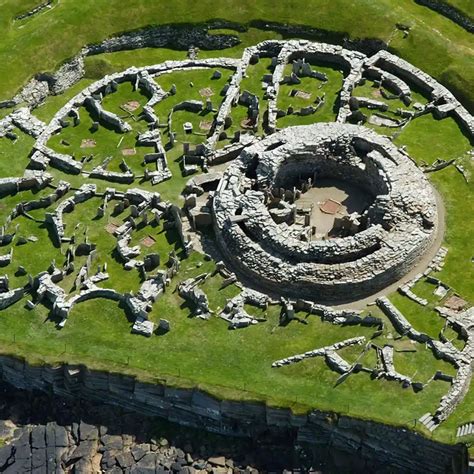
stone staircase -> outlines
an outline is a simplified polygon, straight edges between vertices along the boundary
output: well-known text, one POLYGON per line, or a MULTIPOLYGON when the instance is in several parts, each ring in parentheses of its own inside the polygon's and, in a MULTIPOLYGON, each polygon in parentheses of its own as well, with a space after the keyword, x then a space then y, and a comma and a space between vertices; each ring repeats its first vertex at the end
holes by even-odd
POLYGON ((432 432, 438 427, 439 423, 436 422, 433 417, 430 413, 426 413, 426 414, 422 416, 419 420, 430 432, 432 432))
POLYGON ((470 435, 474 435, 474 422, 470 422, 459 426, 457 430, 456 437, 462 437, 470 435))

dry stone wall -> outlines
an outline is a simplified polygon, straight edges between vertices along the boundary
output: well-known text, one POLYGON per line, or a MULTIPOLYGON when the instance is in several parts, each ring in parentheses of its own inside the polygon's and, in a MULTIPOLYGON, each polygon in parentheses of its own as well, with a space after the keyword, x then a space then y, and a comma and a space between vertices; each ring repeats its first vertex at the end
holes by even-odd
POLYGON ((443 0, 415 0, 416 2, 433 10, 440 13, 461 26, 467 31, 474 34, 474 19, 465 14, 453 6, 448 4, 443 0))

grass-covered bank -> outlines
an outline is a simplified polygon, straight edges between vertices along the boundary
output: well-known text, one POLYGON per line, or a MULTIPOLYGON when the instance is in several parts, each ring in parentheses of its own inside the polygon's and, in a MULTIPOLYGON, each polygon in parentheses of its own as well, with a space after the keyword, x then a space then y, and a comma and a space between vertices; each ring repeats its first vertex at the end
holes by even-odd
POLYGON ((151 25, 161 25, 169 23, 197 23, 219 18, 247 25, 255 21, 305 25, 328 32, 329 41, 335 36, 333 32, 337 32, 340 36, 354 39, 375 38, 386 42, 393 51, 422 69, 438 78, 466 101, 473 102, 469 86, 474 81, 474 69, 472 35, 442 16, 410 0, 360 0, 356 1, 340 0, 309 0, 302 9, 300 2, 296 0, 275 3, 268 0, 242 1, 225 0, 217 3, 206 0, 195 3, 177 1, 171 9, 166 3, 131 0, 126 7, 118 0, 83 1, 63 0, 51 9, 24 21, 13 21, 15 15, 36 5, 37 1, 29 0, 20 4, 13 0, 4 0, 0 3, 2 36, 0 43, 0 99, 8 99, 38 71, 53 71, 65 60, 73 56, 86 44, 98 42, 105 38, 118 33, 151 25), (398 22, 412 27, 407 39, 395 27, 398 22))

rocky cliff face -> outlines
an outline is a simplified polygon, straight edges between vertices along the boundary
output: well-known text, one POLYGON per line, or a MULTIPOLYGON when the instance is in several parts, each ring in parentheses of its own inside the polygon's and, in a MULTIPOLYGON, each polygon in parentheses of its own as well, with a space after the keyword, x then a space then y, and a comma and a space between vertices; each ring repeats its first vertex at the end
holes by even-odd
POLYGON ((9 473, 30 472, 41 473, 68 472, 147 473, 163 472, 204 473, 211 472, 256 474, 260 471, 282 472, 286 469, 328 468, 331 462, 323 457, 315 458, 310 451, 294 444, 294 440, 287 436, 268 436, 256 441, 246 438, 235 439, 180 426, 104 403, 61 397, 35 391, 29 392, 17 389, 0 382, 0 472, 9 473))
POLYGON ((257 439, 270 433, 292 433, 298 442, 314 446, 315 450, 320 449, 356 455, 362 465, 373 469, 390 467, 405 472, 465 472, 467 455, 465 445, 452 446, 434 442, 404 428, 397 428, 317 411, 304 415, 293 415, 290 410, 269 407, 262 403, 238 402, 216 399, 199 390, 173 388, 160 384, 145 383, 128 376, 90 370, 85 367, 64 365, 52 366, 31 366, 18 359, 2 356, 0 360, 0 378, 18 388, 28 390, 35 389, 69 398, 103 401, 147 416, 156 416, 185 426, 201 428, 219 434, 257 439))

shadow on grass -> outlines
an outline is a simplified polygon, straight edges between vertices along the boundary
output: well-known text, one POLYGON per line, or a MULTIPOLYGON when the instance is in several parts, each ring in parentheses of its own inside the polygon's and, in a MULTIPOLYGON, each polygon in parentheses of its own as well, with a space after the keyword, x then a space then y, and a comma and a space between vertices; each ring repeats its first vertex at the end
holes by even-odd
POLYGON ((124 299, 121 301, 120 301, 118 305, 119 309, 123 310, 123 311, 128 322, 132 325, 134 324, 135 320, 135 318, 127 304, 126 304, 124 299))
POLYGON ((39 229, 46 229, 48 233, 48 236, 54 248, 59 249, 61 248, 61 243, 60 243, 56 234, 53 229, 52 225, 50 225, 45 222, 43 222, 40 226, 39 224, 39 229))
MULTIPOLYGON (((188 319, 194 319, 196 316, 196 305, 191 304, 190 302, 185 300, 184 302, 180 304, 179 308, 184 311, 184 310, 188 310, 189 312, 189 314, 187 316, 188 319)), ((177 291, 177 289, 174 290, 177 291)))

